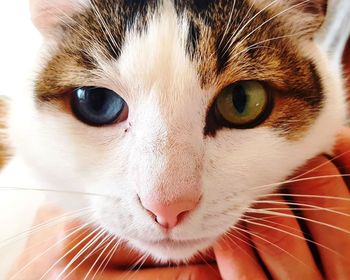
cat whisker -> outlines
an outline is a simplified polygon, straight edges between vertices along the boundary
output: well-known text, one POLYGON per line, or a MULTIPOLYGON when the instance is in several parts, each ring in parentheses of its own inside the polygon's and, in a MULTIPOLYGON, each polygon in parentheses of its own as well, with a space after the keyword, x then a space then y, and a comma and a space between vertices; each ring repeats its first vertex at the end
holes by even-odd
POLYGON ((29 229, 12 236, 12 237, 5 239, 0 241, 0 249, 4 247, 9 245, 11 243, 27 237, 51 226, 54 226, 77 218, 81 218, 91 213, 88 210, 92 211, 91 208, 84 208, 73 212, 59 216, 32 227, 29 229))
MULTIPOLYGON (((87 54, 87 56, 99 57, 105 59, 103 60, 108 61, 113 57, 108 57, 109 52, 104 45, 103 41, 97 37, 92 35, 84 26, 80 24, 72 17, 68 15, 59 9, 55 8, 60 12, 57 14, 62 14, 64 17, 53 14, 56 17, 67 27, 77 34, 80 38, 90 43, 89 44, 85 44, 83 48, 79 48, 81 52, 87 54), (69 23, 67 22, 72 22, 77 26, 75 27, 69 23), (68 19, 68 21, 64 19, 68 19)), ((96 70, 87 70, 94 75, 97 75, 96 70)), ((112 48, 110 40, 107 39, 107 41, 112 50, 115 52, 113 46, 112 48)), ((98 70, 100 65, 93 61, 92 61, 98 70)), ((96 16, 100 22, 100 17, 96 16)), ((115 44, 115 41, 112 35, 113 40, 115 44)), ((104 33, 106 38, 107 35, 104 33)), ((101 26, 102 30, 104 28, 101 26)), ((100 79, 103 76, 101 75, 100 79)))
POLYGON ((321 199, 334 200, 345 201, 350 202, 350 198, 340 197, 335 196, 319 195, 315 195, 299 194, 295 194, 277 193, 273 193, 269 194, 266 194, 259 196, 259 198, 264 197, 282 197, 280 196, 294 198, 294 197, 299 198, 312 198, 321 199))
MULTIPOLYGON (((276 187, 280 185, 307 180, 326 179, 331 177, 328 176, 331 176, 335 178, 338 177, 346 177, 350 176, 350 174, 341 174, 335 175, 337 174, 327 175, 323 175, 326 177, 317 176, 319 177, 314 177, 300 178, 302 177, 316 170, 317 170, 326 165, 330 163, 328 162, 333 162, 350 153, 350 149, 338 155, 327 161, 312 168, 307 171, 302 173, 287 180, 274 183, 257 186, 249 189, 253 191, 259 189, 265 188, 276 187)), ((264 194, 260 196, 271 195, 269 194, 264 194)))
POLYGON ((350 174, 333 174, 331 175, 323 175, 310 177, 295 179, 291 179, 275 183, 258 186, 250 189, 248 190, 250 191, 263 190, 261 189, 276 187, 281 185, 299 182, 304 182, 308 181, 325 179, 340 178, 350 177, 350 174))
POLYGON ((136 270, 135 269, 136 265, 135 267, 134 265, 134 270, 135 270, 131 276, 130 274, 130 279, 132 279, 135 274, 141 269, 147 260, 150 255, 149 253, 145 255, 141 258, 141 262, 140 260, 139 263, 137 266, 138 266, 136 270))
MULTIPOLYGON (((300 229, 297 229, 291 226, 285 225, 277 222, 271 221, 277 217, 272 215, 271 216, 259 217, 253 217, 245 214, 241 216, 244 217, 245 220, 263 222, 267 222, 270 224, 285 228, 286 230, 290 231, 294 231, 295 233, 302 232, 304 236, 309 235, 310 235, 311 238, 311 235, 305 232, 300 229)), ((287 210, 287 211, 292 209, 284 209, 287 210)), ((279 210, 281 210, 280 208, 279 210)), ((283 208, 282 210, 284 210, 283 208)))
MULTIPOLYGON (((236 41, 240 34, 249 26, 251 22, 255 19, 266 10, 270 7, 274 5, 278 0, 274 0, 258 12, 251 18, 235 33, 233 35, 230 39, 229 42, 228 49, 231 49, 233 45, 236 41)), ((255 3, 255 1, 250 8, 251 9, 255 3)), ((238 44, 243 41, 244 40, 240 40, 238 44)), ((234 49, 236 49, 236 45, 234 49)), ((249 11, 248 14, 250 11, 249 9, 249 11)))
POLYGON ((318 165, 318 166, 315 167, 310 169, 309 170, 294 177, 291 179, 297 179, 306 175, 328 164, 330 163, 328 162, 333 162, 350 153, 350 149, 346 151, 328 160, 328 161, 318 165))
POLYGON ((232 60, 237 57, 238 57, 243 54, 245 54, 252 50, 263 49, 267 49, 276 50, 276 48, 260 45, 259 45, 252 47, 248 47, 245 49, 239 52, 229 59, 232 60))
MULTIPOLYGON (((228 232, 224 234, 226 236, 224 237, 230 240, 228 241, 234 242, 237 247, 239 247, 239 248, 242 252, 246 253, 248 253, 244 250, 239 246, 238 246, 237 242, 236 242, 232 239, 236 239, 246 244, 250 247, 253 247, 253 245, 248 242, 249 241, 243 240, 244 239, 238 237, 234 234, 230 232, 228 232)), ((241 233, 235 229, 235 232, 241 234, 243 233, 241 233)), ((226 243, 227 242, 224 238, 224 242, 226 243)))
MULTIPOLYGON (((284 210, 288 211, 286 210, 299 211, 306 211, 310 212, 323 211, 325 210, 317 209, 304 208, 294 207, 295 208, 287 207, 283 208, 277 207, 270 207, 268 208, 264 208, 264 210, 270 210, 268 211, 277 210, 284 210)), ((333 210, 340 210, 337 208, 335 209, 333 210)))
POLYGON ((211 269, 212 271, 217 272, 213 266, 213 264, 209 263, 205 258, 202 252, 199 252, 198 255, 205 264, 205 265, 211 269))
MULTIPOLYGON (((350 217, 350 214, 345 213, 334 210, 328 207, 327 208, 314 205, 310 204, 299 203, 291 202, 285 202, 269 200, 257 200, 252 203, 257 204, 265 203, 270 204, 284 205, 286 204, 294 206, 298 206, 307 207, 304 209, 309 210, 313 210, 324 211, 347 217, 350 217)), ((301 210, 301 208, 296 208, 297 210, 301 210)), ((286 209, 291 209, 289 208, 288 208, 286 209)))
POLYGON ((66 279, 88 259, 102 246, 109 237, 110 236, 104 237, 103 236, 108 232, 104 229, 100 227, 100 231, 81 249, 79 251, 69 262, 56 278, 56 280, 58 280, 63 276, 64 276, 62 280, 66 279), (82 261, 80 261, 77 265, 68 272, 68 271, 69 268, 77 261, 78 261, 80 257, 96 244, 97 243, 98 243, 87 256, 84 257, 82 261), (65 272, 69 273, 66 274, 65 276, 65 272))
MULTIPOLYGON (((222 44, 225 37, 228 33, 228 31, 230 27, 231 21, 232 23, 233 13, 235 8, 236 0, 235 1, 231 11, 229 20, 225 30, 222 36, 218 45, 220 47, 222 44)), ((225 42, 224 49, 224 54, 226 54, 228 50, 227 46, 229 42, 229 40, 225 42)), ((247 16, 248 16, 249 12, 250 11, 252 7, 251 6, 245 17, 240 24, 237 29, 239 29, 239 28, 244 21, 247 16)), ((216 54, 215 50, 214 52, 212 52, 208 59, 209 60, 213 59, 211 58, 216 54)))
POLYGON ((264 227, 269 229, 277 231, 295 238, 301 240, 306 241, 324 249, 342 258, 346 258, 338 252, 326 246, 315 241, 304 237, 305 236, 300 236, 276 227, 275 227, 261 223, 259 223, 243 219, 241 220, 245 222, 247 222, 246 223, 264 227))
POLYGON ((86 192, 77 191, 69 190, 61 190, 51 189, 35 188, 15 187, 0 187, 0 191, 28 191, 43 192, 47 192, 65 194, 77 195, 92 196, 105 198, 109 198, 110 196, 98 193, 86 192))
MULTIPOLYGON (((16 279, 17 275, 18 276, 24 271, 32 264, 47 253, 52 249, 75 234, 92 224, 94 222, 88 222, 75 228, 70 231, 72 232, 69 233, 63 238, 56 242, 48 248, 38 255, 36 256, 32 259, 18 271, 8 280, 11 280, 16 279)), ((86 230, 78 236, 75 240, 78 239, 88 231, 86 230)))
POLYGON ((64 10, 56 6, 50 8, 55 10, 55 12, 48 10, 47 12, 49 15, 54 17, 60 21, 64 26, 69 28, 76 32, 77 34, 81 34, 80 29, 79 31, 75 29, 73 25, 70 23, 72 23, 83 30, 85 32, 86 30, 86 35, 90 35, 86 28, 82 25, 77 22, 73 17, 68 15, 64 10))
MULTIPOLYGON (((236 29, 230 37, 230 39, 226 41, 225 45, 224 46, 224 54, 226 54, 229 50, 232 45, 232 37, 234 37, 237 32, 241 30, 240 29, 242 25, 245 21, 253 7, 253 3, 248 10, 246 14, 236 29)), ((213 52, 209 57, 208 61, 209 60, 213 59, 212 58, 216 53, 217 52, 213 52)), ((221 41, 222 42, 218 45, 221 46, 223 39, 224 41, 225 36, 222 36, 221 41)), ((227 27, 228 29, 228 24, 227 27)), ((233 10, 232 11, 233 13, 233 10)))
MULTIPOLYGON (((84 218, 86 214, 87 213, 82 213, 84 214, 76 215, 72 215, 68 218, 63 219, 59 221, 55 221, 54 219, 48 223, 47 224, 43 223, 33 230, 28 230, 16 235, 15 237, 8 238, 0 247, 0 248, 8 246, 12 243, 18 240, 26 238, 30 238, 31 235, 33 235, 38 232, 48 229, 49 227, 53 227, 57 225, 61 224, 77 219, 84 218)), ((48 242, 54 241, 55 237, 56 236, 51 236, 46 239, 40 241, 40 244, 33 244, 30 246, 26 247, 26 250, 30 252, 33 249, 38 246, 41 246, 41 244, 48 242)), ((74 230, 78 229, 78 231, 84 229, 79 225, 77 226, 72 228, 68 230, 66 230, 65 234, 69 237, 71 236, 71 232, 75 233, 76 231, 74 230)), ((45 250, 43 254, 40 255, 40 256, 47 253, 50 249, 58 245, 61 241, 61 240, 57 242, 47 250, 45 250)), ((93 223, 86 223, 82 226, 85 227, 93 223)), ((37 260, 39 258, 34 258, 33 262, 37 260)))
POLYGON ((233 239, 237 239, 238 241, 242 242, 252 248, 257 251, 258 249, 256 245, 247 237, 247 235, 241 232, 237 229, 234 229, 235 233, 236 234, 234 234, 230 232, 227 234, 227 238, 229 238, 229 240, 233 242, 239 247, 241 251, 245 254, 256 264, 257 260, 240 247, 233 239), (243 238, 238 237, 237 234, 241 235, 242 237, 243 238))
POLYGON ((267 43, 273 41, 287 38, 291 38, 299 35, 305 34, 305 31, 299 31, 301 32, 297 32, 295 33, 289 34, 282 36, 273 37, 265 40, 260 41, 249 46, 247 48, 251 47, 265 43, 267 43))
MULTIPOLYGON (((257 31, 268 23, 272 21, 274 19, 296 8, 303 5, 311 0, 306 0, 304 1, 299 3, 291 6, 283 10, 270 18, 264 22, 254 29, 249 33, 242 39, 241 39, 239 43, 235 45, 234 51, 238 48, 236 47, 242 44, 242 43, 257 31)), ((268 7, 275 3, 275 1, 268 5, 268 7)), ((262 11, 261 9, 260 12, 262 11)))
MULTIPOLYGON (((218 45, 219 47, 221 46, 226 35, 227 35, 230 28, 231 22, 232 24, 233 14, 234 13, 236 6, 236 1, 238 0, 234 0, 234 3, 233 3, 229 18, 228 22, 226 26, 223 34, 220 40, 218 45)), ((227 44, 226 42, 225 49, 227 44)))
POLYGON ((101 251, 100 255, 97 257, 95 261, 91 266, 89 270, 86 274, 84 278, 84 280, 87 280, 89 276, 92 272, 94 268, 102 257, 104 253, 105 253, 115 240, 115 237, 111 236, 113 235, 108 235, 106 238, 107 245, 103 245, 104 247, 101 251))
MULTIPOLYGON (((247 220, 251 221, 266 222, 272 225, 275 225, 279 227, 283 227, 284 228, 290 232, 296 232, 294 233, 302 232, 305 237, 310 236, 308 237, 312 238, 311 234, 308 232, 303 231, 301 228, 299 229, 286 225, 276 222, 272 221, 274 218, 275 220, 277 215, 273 214, 269 216, 259 217, 254 217, 243 214, 242 216, 247 222, 247 220)), ((281 210, 282 212, 283 210, 288 211, 293 210, 289 208, 279 208, 275 211, 281 210)), ((267 210, 271 211, 269 209, 265 209, 263 210, 267 210)), ((251 213, 254 213, 252 210, 251 213)))
POLYGON ((103 274, 103 273, 110 262, 116 251, 119 247, 122 242, 122 240, 117 240, 117 238, 114 238, 115 243, 113 247, 112 247, 110 251, 106 256, 104 260, 102 261, 100 265, 97 269, 92 278, 94 280, 99 272, 100 270, 100 275, 99 279, 103 274))
MULTIPOLYGON (((115 237, 108 235, 105 239, 108 244, 105 246, 104 247, 100 254, 96 259, 94 263, 92 264, 85 277, 84 276, 84 280, 87 280, 90 274, 93 270, 94 268, 97 264, 100 259, 109 247, 115 241, 115 237), (109 242, 108 241, 109 239, 109 242)), ((102 243, 103 245, 103 240, 102 243)))
MULTIPOLYGON (((267 243, 273 247, 274 247, 281 251, 295 260, 299 263, 306 267, 310 269, 313 269, 310 267, 304 263, 299 259, 292 254, 286 250, 282 248, 274 243, 270 241, 265 238, 261 237, 260 235, 256 234, 244 229, 240 228, 236 228, 236 229, 245 233, 251 236, 253 236, 266 243, 267 243)), ((241 220, 244 221, 244 219, 241 220)))
POLYGON ((124 277, 121 279, 132 279, 132 278, 134 275, 140 268, 140 266, 135 272, 135 268, 140 264, 142 266, 148 257, 150 255, 146 254, 137 259, 132 266, 128 268, 126 272, 124 277))
POLYGON ((89 42, 93 42, 92 44, 88 46, 84 46, 84 49, 81 49, 81 51, 88 54, 93 52, 93 50, 98 52, 103 55, 107 60, 108 58, 106 55, 102 50, 106 48, 103 46, 103 42, 98 38, 92 35, 83 25, 78 23, 74 18, 70 16, 61 9, 57 8, 59 7, 54 7, 54 9, 59 13, 54 13, 50 11, 48 12, 52 16, 56 17, 63 25, 70 29, 82 39, 83 39, 89 42), (91 48, 91 46, 95 46, 96 43, 98 47, 91 48), (77 26, 74 26, 70 23, 72 23, 77 26), (58 16, 61 15, 63 16, 58 16))
MULTIPOLYGON (((257 46, 261 46, 265 43, 268 43, 272 41, 279 40, 296 36, 301 35, 305 33, 304 31, 300 31, 302 32, 298 32, 291 34, 290 34, 283 36, 276 37, 260 41, 260 42, 255 43, 248 46, 243 50, 239 52, 230 58, 230 61, 234 60, 234 59, 240 55, 248 52, 251 50, 255 50, 257 46)), ((294 122, 291 120, 286 120, 287 123, 294 122)), ((276 50, 275 48, 271 48, 271 49, 276 50)))
POLYGON ((350 231, 327 223, 311 219, 300 216, 296 216, 291 214, 281 213, 275 211, 271 211, 262 209, 254 209, 252 208, 248 210, 248 213, 265 214, 269 215, 273 215, 282 217, 302 220, 308 222, 309 222, 320 225, 348 234, 350 234, 350 231))
MULTIPOLYGON (((89 238, 97 233, 102 231, 101 227, 97 227, 94 231, 91 232, 83 238, 72 248, 67 252, 60 258, 50 266, 46 272, 41 276, 40 280, 43 280, 55 267, 56 266, 77 248, 82 244, 89 238)), ((64 272, 62 271, 59 276, 58 278, 61 277, 64 272)), ((93 239, 96 237, 95 235, 93 239)))
POLYGON ((115 50, 116 47, 118 51, 121 51, 121 49, 119 45, 118 45, 109 28, 105 20, 99 10, 97 6, 94 2, 94 0, 89 0, 89 4, 90 3, 93 10, 103 31, 105 37, 112 50, 115 54, 117 57, 117 54, 115 50))

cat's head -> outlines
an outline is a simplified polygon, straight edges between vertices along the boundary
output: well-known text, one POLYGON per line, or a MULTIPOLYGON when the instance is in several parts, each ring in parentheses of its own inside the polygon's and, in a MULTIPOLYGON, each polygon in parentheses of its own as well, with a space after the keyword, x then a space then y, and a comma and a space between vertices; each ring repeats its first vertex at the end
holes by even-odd
POLYGON ((343 123, 345 112, 342 88, 338 79, 329 73, 327 59, 312 39, 322 23, 326 10, 326 0, 305 1, 263 0, 176 1, 82 0, 32 0, 33 20, 45 38, 41 63, 32 96, 22 98, 19 111, 23 120, 14 125, 13 133, 18 150, 47 184, 56 188, 103 194, 104 196, 90 196, 86 203, 93 208, 96 221, 110 232, 127 241, 133 246, 161 260, 185 260, 207 247, 232 227, 259 196, 273 191, 277 185, 308 159, 332 148, 335 135, 343 123))

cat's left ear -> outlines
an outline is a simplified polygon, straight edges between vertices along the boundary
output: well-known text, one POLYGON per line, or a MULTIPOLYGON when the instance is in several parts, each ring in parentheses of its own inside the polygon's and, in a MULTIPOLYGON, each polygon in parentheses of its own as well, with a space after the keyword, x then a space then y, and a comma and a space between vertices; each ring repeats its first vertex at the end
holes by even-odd
POLYGON ((63 23, 68 21, 73 15, 81 10, 89 4, 89 0, 30 0, 30 8, 31 12, 32 20, 34 24, 41 33, 45 36, 59 25, 63 23))
POLYGON ((283 22, 287 23, 287 26, 291 28, 301 32, 307 36, 312 36, 315 32, 319 30, 323 23, 325 19, 327 11, 328 3, 330 1, 324 0, 257 0, 253 0, 260 9, 267 9, 272 11, 276 15, 276 19, 282 19, 282 23, 283 22))

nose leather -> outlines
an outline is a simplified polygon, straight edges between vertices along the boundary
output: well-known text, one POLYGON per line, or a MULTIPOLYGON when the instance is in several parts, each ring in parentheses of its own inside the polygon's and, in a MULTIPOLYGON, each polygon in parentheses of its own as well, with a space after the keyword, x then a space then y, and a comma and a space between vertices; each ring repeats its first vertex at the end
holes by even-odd
POLYGON ((157 223, 163 227, 169 229, 173 228, 180 222, 182 217, 187 213, 188 213, 196 207, 198 203, 198 200, 179 200, 166 204, 160 203, 155 200, 151 199, 141 200, 143 207, 154 215, 157 223))

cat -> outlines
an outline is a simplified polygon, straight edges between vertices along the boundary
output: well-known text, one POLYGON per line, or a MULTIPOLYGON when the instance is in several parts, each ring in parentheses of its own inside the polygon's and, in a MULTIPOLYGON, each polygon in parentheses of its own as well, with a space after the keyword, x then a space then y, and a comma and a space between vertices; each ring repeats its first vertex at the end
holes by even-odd
POLYGON ((332 150, 336 136, 346 121, 345 93, 340 72, 334 71, 328 56, 314 39, 323 24, 327 9, 327 0, 304 1, 260 0, 158 0, 141 1, 121 0, 31 0, 33 22, 45 38, 32 91, 13 101, 8 124, 9 138, 15 156, 2 174, 5 184, 56 190, 69 193, 60 203, 66 207, 90 207, 89 219, 93 218, 94 225, 127 242, 132 247, 151 256, 161 262, 190 260, 197 252, 205 250, 230 229, 260 196, 275 191, 280 183, 313 156, 332 150))

